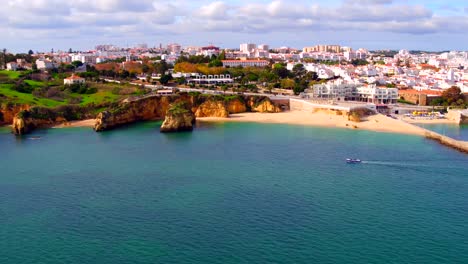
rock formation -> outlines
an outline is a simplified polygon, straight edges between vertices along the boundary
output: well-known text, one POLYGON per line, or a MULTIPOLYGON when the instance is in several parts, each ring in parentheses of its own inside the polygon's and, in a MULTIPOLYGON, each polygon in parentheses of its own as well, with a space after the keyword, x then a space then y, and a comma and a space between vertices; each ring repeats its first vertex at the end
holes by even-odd
POLYGON ((0 106, 0 126, 10 124, 12 124, 13 121, 15 116, 20 112, 24 110, 29 110, 31 106, 27 105, 23 105, 19 104, 17 105, 14 104, 10 105, 4 105, 0 106))
POLYGON ((226 102, 222 101, 210 99, 204 102, 199 106, 198 107, 195 113, 196 118, 197 117, 220 117, 225 118, 229 116, 229 113, 226 107, 226 102))
POLYGON ((255 112, 280 112, 281 108, 273 103, 268 97, 258 96, 247 96, 243 97, 235 95, 224 96, 218 95, 204 95, 197 93, 180 93, 180 94, 169 96, 151 95, 136 99, 126 100, 98 114, 94 128, 97 132, 111 129, 122 125, 139 121, 156 120, 163 120, 165 117, 170 105, 181 102, 185 102, 185 107, 195 114, 196 117, 228 117, 230 113, 238 113, 250 111, 255 112))
POLYGON ((128 100, 121 103, 102 112, 97 115, 94 130, 98 132, 111 129, 122 125, 140 121, 159 120, 163 119, 171 103, 181 98, 180 97, 174 96, 161 96, 155 95, 134 100, 128 100))
POLYGON ((46 115, 42 116, 44 118, 39 118, 36 116, 37 112, 32 112, 28 110, 24 110, 15 115, 12 124, 12 132, 16 135, 22 135, 27 134, 34 130, 34 129, 46 127, 53 125, 55 122, 55 120, 50 118, 46 115))
POLYGON ((195 123, 196 118, 192 111, 188 108, 184 102, 177 103, 173 103, 167 111, 164 122, 161 126, 160 131, 164 133, 170 132, 191 131, 193 130, 193 126, 195 123))
POLYGON ((251 112, 258 112, 265 113, 263 112, 272 113, 277 113, 282 111, 281 106, 280 108, 277 104, 276 106, 268 97, 250 96, 252 97, 248 97, 248 99, 247 104, 251 112))
POLYGON ((228 110, 229 114, 242 113, 247 112, 247 106, 243 98, 242 97, 238 97, 231 100, 228 100, 226 104, 227 112, 228 110))

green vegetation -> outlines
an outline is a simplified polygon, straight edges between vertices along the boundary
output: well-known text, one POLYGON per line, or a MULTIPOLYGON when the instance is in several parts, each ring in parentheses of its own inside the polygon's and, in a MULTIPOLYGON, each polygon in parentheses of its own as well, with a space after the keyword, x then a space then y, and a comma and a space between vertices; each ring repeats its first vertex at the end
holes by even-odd
POLYGON ((93 82, 92 79, 97 75, 84 73, 82 77, 91 78, 85 85, 63 85, 63 78, 67 76, 61 73, 55 73, 51 75, 40 73, 33 73, 29 71, 0 71, 0 104, 21 104, 33 106, 54 108, 53 107, 69 105, 79 105, 81 106, 106 104, 116 102, 125 96, 146 94, 148 90, 126 84, 116 84, 112 83, 106 84, 93 82))
POLYGON ((397 102, 402 104, 415 105, 413 102, 407 101, 405 99, 401 98, 402 99, 398 99, 397 102))
POLYGON ((190 110, 188 110, 186 105, 185 102, 180 102, 172 104, 168 111, 169 113, 177 115, 180 114, 184 114, 190 112, 190 110))
POLYGON ((447 107, 447 106, 464 108, 468 107, 468 102, 466 102, 460 88, 456 86, 452 86, 452 87, 444 91, 441 97, 434 100, 429 103, 433 106, 443 106, 447 107))
POLYGON ((17 79, 21 76, 21 72, 17 71, 10 71, 4 70, 0 70, 0 77, 6 77, 10 79, 14 79, 13 80, 17 79))

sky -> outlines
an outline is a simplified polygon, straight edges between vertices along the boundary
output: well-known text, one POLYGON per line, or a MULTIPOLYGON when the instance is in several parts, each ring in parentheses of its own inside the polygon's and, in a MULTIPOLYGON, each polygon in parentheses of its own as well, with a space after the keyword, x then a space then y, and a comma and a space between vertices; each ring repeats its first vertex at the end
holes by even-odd
POLYGON ((100 44, 112 44, 123 47, 144 43, 151 47, 173 43, 178 43, 184 46, 200 46, 212 44, 226 48, 238 48, 240 43, 268 44, 272 47, 286 46, 296 48, 321 44, 335 44, 357 48, 377 49, 444 50, 468 50, 468 0, 296 0, 292 1, 280 0, 271 1, 255 0, 226 0, 216 1, 200 0, 196 1, 178 0, 4 0, 0 9, 0 48, 15 52, 62 50, 89 50, 100 44))

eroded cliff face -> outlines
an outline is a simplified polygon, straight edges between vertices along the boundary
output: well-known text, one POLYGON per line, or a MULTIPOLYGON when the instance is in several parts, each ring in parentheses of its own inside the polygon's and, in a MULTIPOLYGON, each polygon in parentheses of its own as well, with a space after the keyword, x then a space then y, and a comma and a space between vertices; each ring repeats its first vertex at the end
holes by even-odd
POLYGON ((94 130, 99 132, 100 131, 108 130, 122 125, 140 121, 159 120, 164 119, 166 113, 171 103, 181 99, 179 96, 159 96, 155 95, 136 100, 125 101, 110 109, 102 112, 97 115, 94 130))
POLYGON ((2 105, 4 106, 0 106, 0 126, 3 125, 12 124, 13 121, 16 115, 20 112, 24 110, 29 110, 31 106, 27 105, 2 105))
POLYGON ((49 119, 40 119, 27 116, 23 114, 29 110, 24 110, 16 115, 13 119, 12 124, 12 132, 16 135, 22 135, 27 134, 34 130, 38 128, 42 128, 51 126, 51 125, 55 124, 55 120, 49 119))
POLYGON ((196 117, 220 117, 225 118, 229 116, 229 113, 226 106, 226 103, 223 101, 207 100, 197 107, 195 114, 196 117))
POLYGON ((261 97, 253 96, 248 98, 248 100, 247 104, 250 109, 251 112, 272 113, 277 113, 282 111, 281 107, 280 107, 272 102, 268 97, 261 97))
MULTIPOLYGON (((230 113, 239 113, 251 111, 254 112, 267 112, 272 113, 281 112, 281 108, 272 102, 268 97, 254 96, 249 96, 234 98, 219 96, 210 96, 198 94, 191 95, 186 93, 176 94, 178 95, 167 96, 153 95, 138 99, 124 101, 98 114, 94 128, 97 132, 111 129, 122 125, 140 121, 155 120, 163 120, 168 112, 171 104, 175 104, 183 102, 185 107, 197 117, 228 117, 230 113)), ((168 122, 176 122, 178 117, 170 117, 168 122)))
POLYGON ((196 118, 192 111, 187 106, 185 102, 178 102, 180 103, 171 104, 166 114, 164 122, 161 126, 160 131, 164 133, 172 132, 191 131, 193 130, 193 125, 195 124, 196 118))

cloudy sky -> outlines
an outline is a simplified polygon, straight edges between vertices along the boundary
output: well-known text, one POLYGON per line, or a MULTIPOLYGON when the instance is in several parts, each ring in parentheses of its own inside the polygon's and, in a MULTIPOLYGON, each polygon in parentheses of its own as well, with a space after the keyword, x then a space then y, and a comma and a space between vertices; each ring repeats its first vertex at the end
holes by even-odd
POLYGON ((140 43, 146 43, 151 46, 175 42, 185 45, 205 45, 212 43, 219 46, 233 48, 244 42, 265 43, 273 47, 286 46, 300 48, 317 44, 338 44, 355 48, 382 49, 468 50, 468 0, 281 0, 270 1, 256 0, 225 0, 217 1, 199 0, 195 1, 179 0, 4 0, 0 13, 0 47, 15 52, 25 52, 30 49, 37 50, 46 50, 91 49, 97 44, 113 44, 125 47, 140 43))

